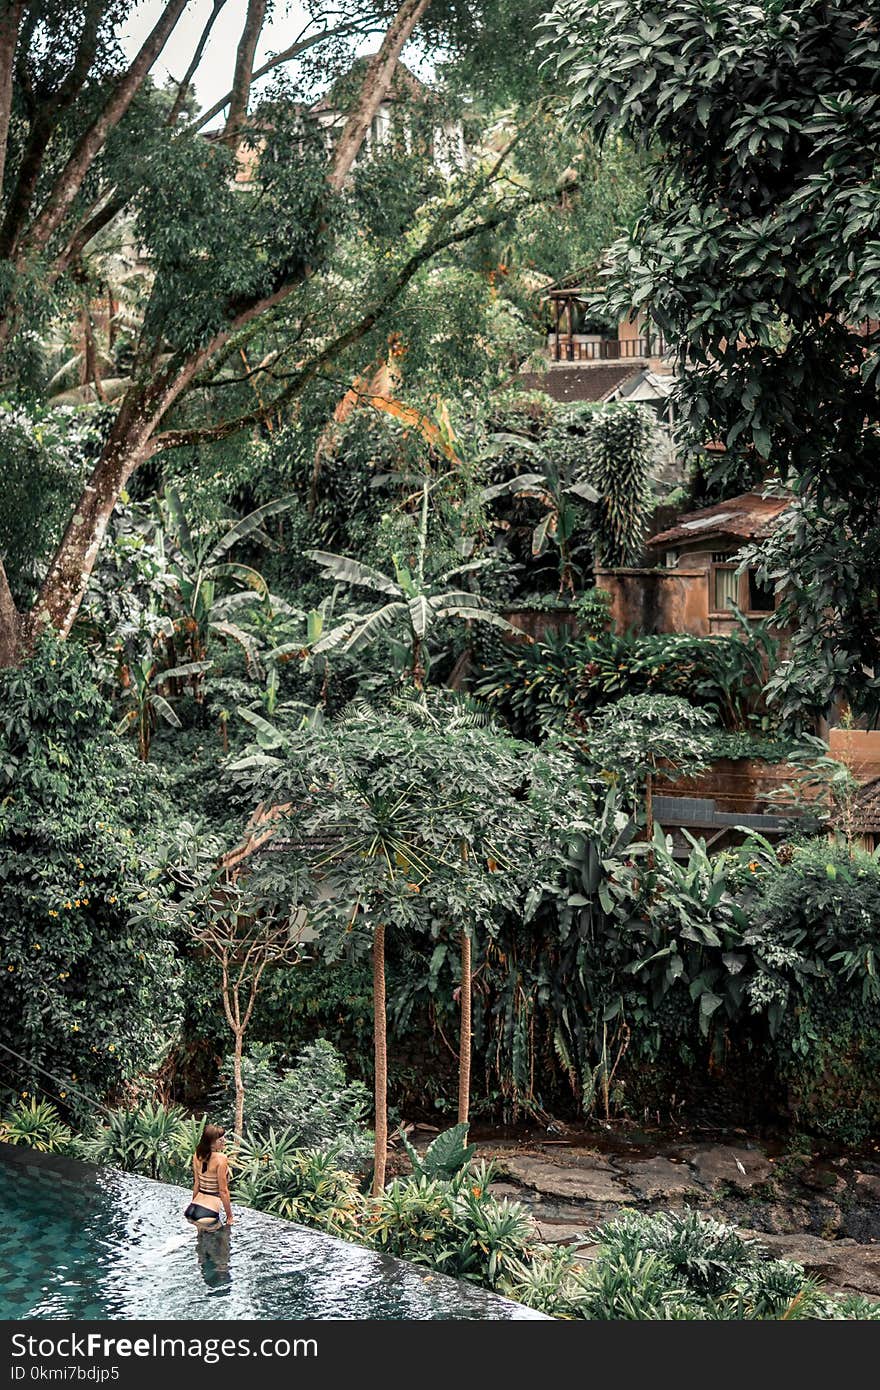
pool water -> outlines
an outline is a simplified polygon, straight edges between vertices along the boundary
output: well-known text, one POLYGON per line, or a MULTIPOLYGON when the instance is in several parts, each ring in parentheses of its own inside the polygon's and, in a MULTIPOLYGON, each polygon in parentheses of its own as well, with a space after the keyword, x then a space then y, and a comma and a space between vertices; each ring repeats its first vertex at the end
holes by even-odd
POLYGON ((508 1319, 541 1317, 529 1309, 471 1286, 268 1215, 236 1206, 233 1230, 198 1235, 181 1216, 191 1194, 185 1189, 106 1169, 0 1144, 0 1319, 105 1319, 508 1319))

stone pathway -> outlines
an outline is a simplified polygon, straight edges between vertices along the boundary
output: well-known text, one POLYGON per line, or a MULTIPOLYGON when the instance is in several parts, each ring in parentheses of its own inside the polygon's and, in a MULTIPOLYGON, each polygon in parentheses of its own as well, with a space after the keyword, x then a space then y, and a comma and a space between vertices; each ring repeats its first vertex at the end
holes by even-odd
POLYGON ((655 1143, 647 1153, 639 1145, 613 1142, 611 1151, 541 1140, 485 1142, 478 1144, 479 1157, 496 1159, 501 1177, 492 1190, 529 1206, 544 1240, 572 1245, 580 1258, 589 1259, 594 1248, 591 1233, 623 1207, 652 1211, 695 1207, 732 1222, 745 1233, 757 1235, 775 1256, 796 1259, 834 1291, 857 1291, 880 1299, 880 1147, 875 1158, 821 1158, 791 1150, 775 1157, 758 1143, 655 1143))

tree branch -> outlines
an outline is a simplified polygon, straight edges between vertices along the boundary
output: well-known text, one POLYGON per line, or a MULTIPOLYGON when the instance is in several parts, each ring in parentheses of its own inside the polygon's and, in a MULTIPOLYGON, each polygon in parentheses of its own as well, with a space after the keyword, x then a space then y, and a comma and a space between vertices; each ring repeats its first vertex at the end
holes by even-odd
MULTIPOLYGON (((259 68, 252 73, 251 82, 255 82, 276 68, 294 59, 318 44, 330 38, 377 32, 374 28, 364 28, 360 23, 348 22, 335 27, 322 30, 305 39, 298 39, 286 49, 270 58, 259 68)), ((226 108, 232 100, 234 91, 230 91, 198 118, 191 128, 195 132, 199 131, 226 108)))
POLYGON ((183 107, 192 80, 201 62, 206 44, 216 21, 225 6, 226 0, 213 0, 213 6, 212 11, 203 29, 190 63, 178 86, 178 91, 167 120, 167 125, 174 125, 183 107))
POLYGON ((267 0, 248 0, 245 21, 237 51, 229 109, 223 135, 234 147, 237 143, 238 133, 246 117, 253 76, 253 62, 265 15, 267 0))
POLYGON ((7 209, 0 238, 0 257, 6 258, 13 254, 32 203, 51 137, 60 116, 71 104, 84 86, 95 59, 100 23, 105 11, 106 0, 87 0, 82 30, 73 63, 69 72, 53 94, 46 94, 37 106, 21 161, 13 193, 7 201, 7 209))
POLYGON ((168 0, 164 11, 127 70, 117 83, 100 113, 79 139, 42 209, 29 230, 22 238, 15 254, 19 266, 27 256, 40 254, 62 222, 78 193, 83 181, 111 131, 119 124, 163 48, 189 0, 168 0))
POLYGON ((418 23, 430 6, 431 0, 404 0, 386 34, 378 52, 371 60, 355 106, 349 115, 335 148, 328 180, 330 187, 337 192, 341 190, 359 152, 366 134, 382 100, 390 87, 400 55, 418 23))
POLYGON ((319 374, 322 367, 369 333, 422 266, 439 253, 503 224, 524 207, 539 200, 530 198, 518 206, 493 215, 423 247, 406 262, 374 305, 351 327, 331 341, 308 363, 295 373, 286 389, 264 406, 241 416, 209 426, 166 430, 154 436, 154 444, 158 450, 186 447, 205 442, 221 440, 241 430, 263 422, 302 391, 319 374))

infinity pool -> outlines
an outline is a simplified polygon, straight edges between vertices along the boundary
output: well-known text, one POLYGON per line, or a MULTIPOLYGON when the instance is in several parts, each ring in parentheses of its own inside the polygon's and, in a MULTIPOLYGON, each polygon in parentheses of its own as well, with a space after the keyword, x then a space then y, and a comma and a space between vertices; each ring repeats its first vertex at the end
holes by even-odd
POLYGON ((233 1230, 198 1236, 180 1214, 191 1195, 183 1189, 127 1174, 0 1144, 0 1319, 44 1318, 49 1319, 512 1319, 541 1317, 527 1308, 465 1284, 255 1211, 236 1206, 233 1230))

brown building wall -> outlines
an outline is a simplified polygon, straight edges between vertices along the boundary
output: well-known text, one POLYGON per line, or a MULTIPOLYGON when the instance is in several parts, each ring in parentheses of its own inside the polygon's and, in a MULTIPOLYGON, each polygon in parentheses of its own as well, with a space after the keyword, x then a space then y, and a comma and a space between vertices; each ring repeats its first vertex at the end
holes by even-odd
POLYGON ((646 633, 684 633, 696 636, 707 636, 710 630, 706 571, 702 569, 597 569, 595 575, 596 585, 611 594, 612 628, 621 635, 629 630, 646 633))

